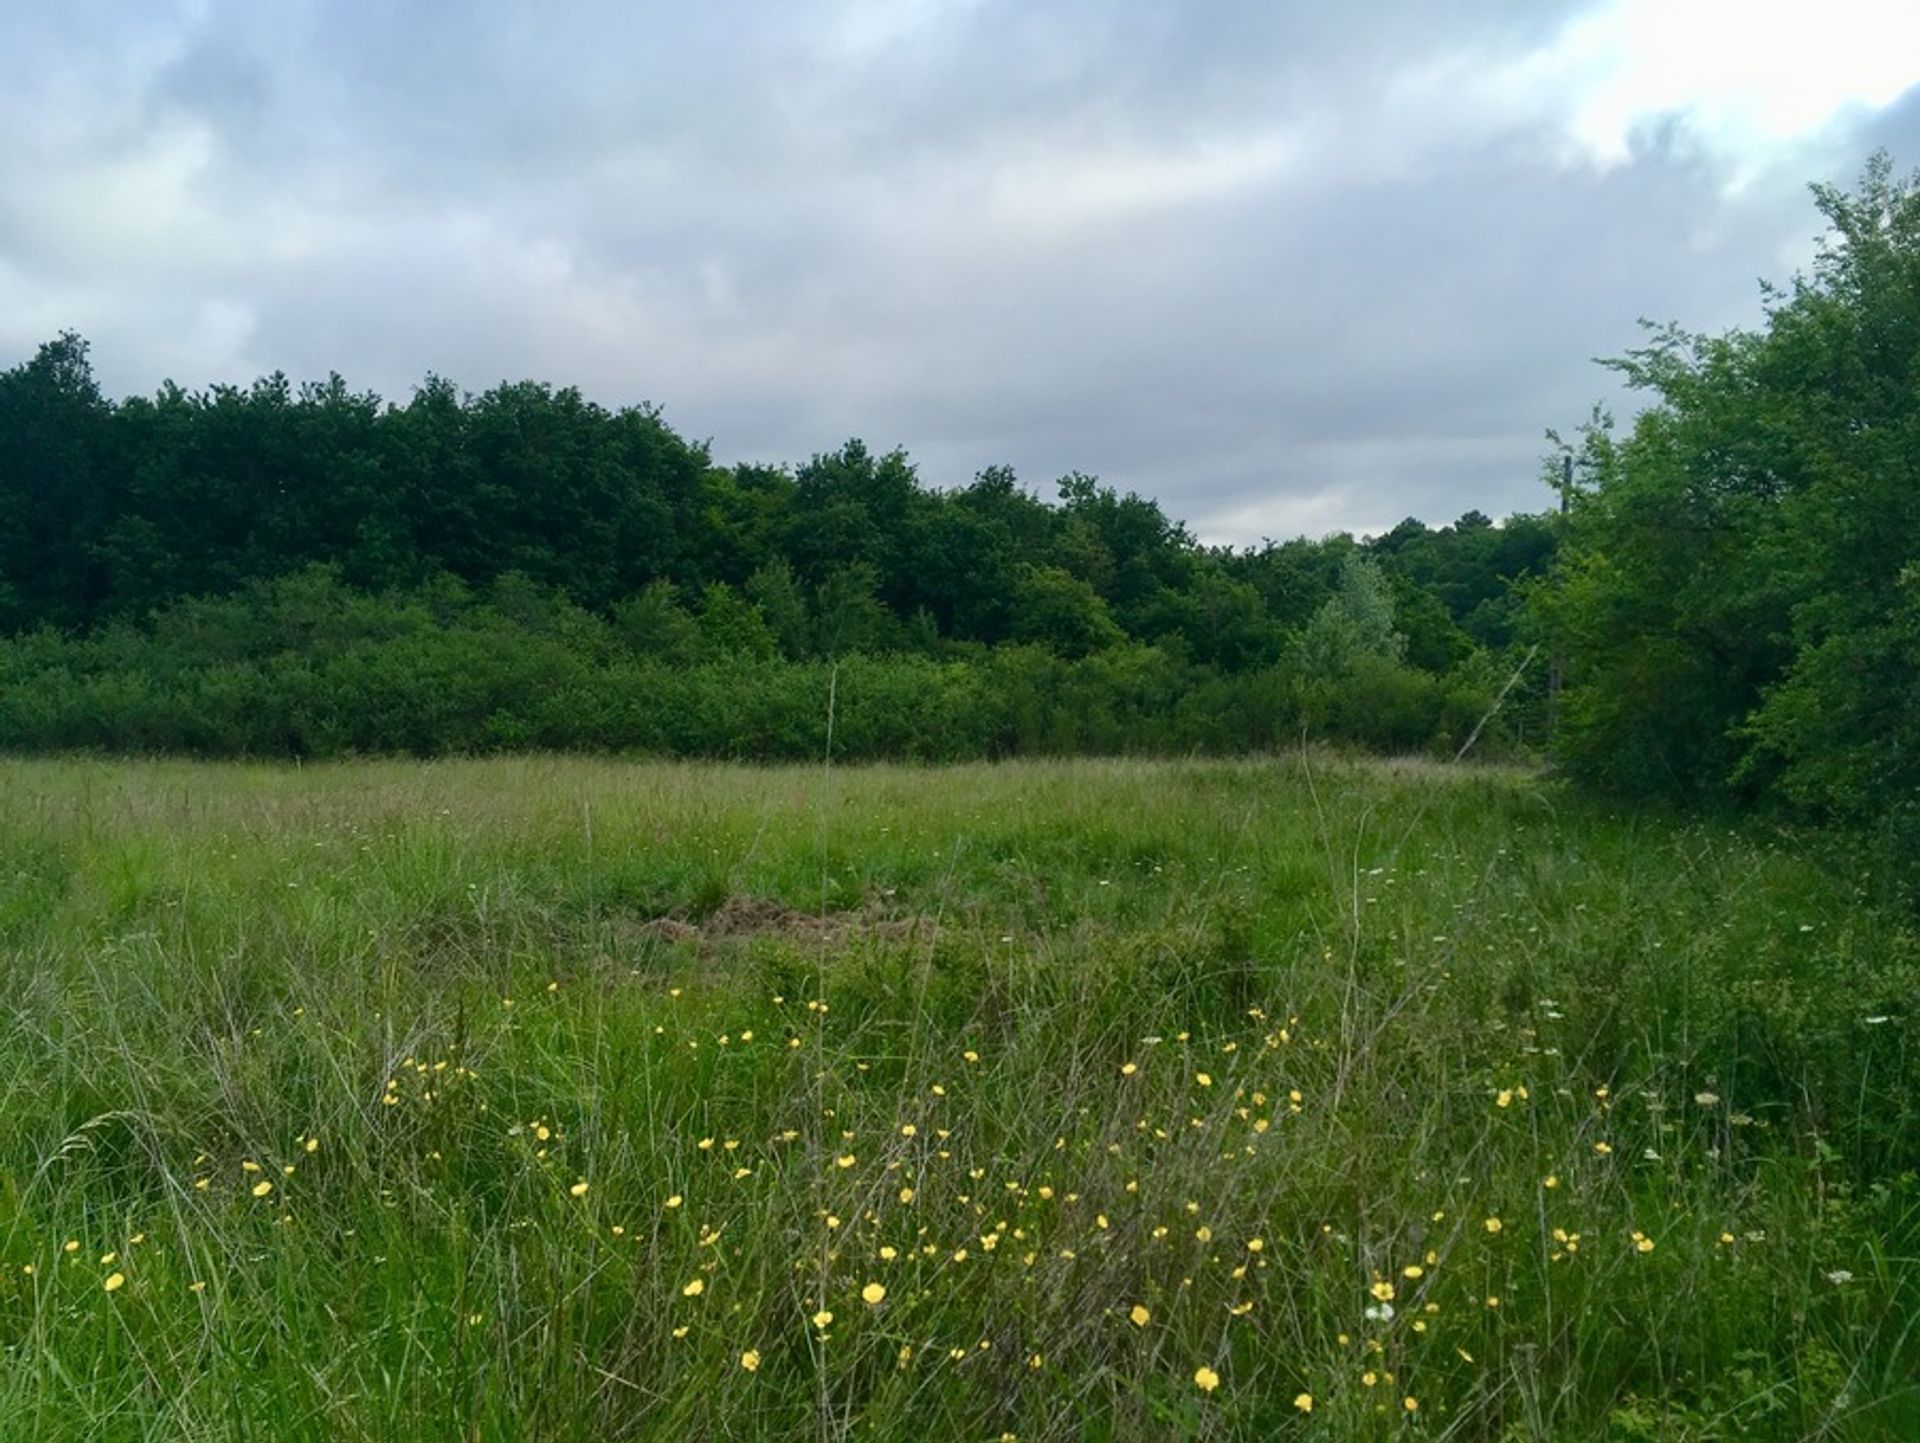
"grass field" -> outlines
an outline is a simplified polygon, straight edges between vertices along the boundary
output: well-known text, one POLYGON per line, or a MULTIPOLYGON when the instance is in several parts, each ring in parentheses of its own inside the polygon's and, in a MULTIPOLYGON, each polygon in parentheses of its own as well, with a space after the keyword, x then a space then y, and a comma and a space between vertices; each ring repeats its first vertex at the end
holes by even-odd
POLYGON ((0 1437, 27 1439, 1012 1438, 1907 1439, 1920 1437, 1920 947, 1849 878, 1759 834, 1597 810, 1522 772, 1292 760, 772 771, 551 760, 287 767, 31 762, 0 770, 0 1437))

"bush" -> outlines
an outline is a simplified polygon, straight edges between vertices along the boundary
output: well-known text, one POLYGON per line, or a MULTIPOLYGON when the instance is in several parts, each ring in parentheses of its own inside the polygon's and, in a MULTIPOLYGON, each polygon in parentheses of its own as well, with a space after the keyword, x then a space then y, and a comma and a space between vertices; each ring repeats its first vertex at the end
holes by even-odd
POLYGON ((321 568, 254 587, 234 599, 183 601, 138 626, 120 625, 78 638, 43 630, 0 642, 0 746, 16 751, 83 750, 223 756, 430 755, 534 750, 595 751, 726 759, 807 760, 828 754, 829 698, 834 758, 951 761, 1023 754, 1231 753, 1270 749, 1310 738, 1392 751, 1456 745, 1478 715, 1488 667, 1465 667, 1443 680, 1384 657, 1359 657, 1342 678, 1304 678, 1290 663, 1227 673, 1157 646, 1120 642, 1072 659, 1040 644, 948 648, 944 655, 851 653, 838 661, 781 658, 751 603, 714 588, 696 622, 659 587, 603 619, 519 578, 505 578, 482 597, 453 582, 370 597, 321 568))

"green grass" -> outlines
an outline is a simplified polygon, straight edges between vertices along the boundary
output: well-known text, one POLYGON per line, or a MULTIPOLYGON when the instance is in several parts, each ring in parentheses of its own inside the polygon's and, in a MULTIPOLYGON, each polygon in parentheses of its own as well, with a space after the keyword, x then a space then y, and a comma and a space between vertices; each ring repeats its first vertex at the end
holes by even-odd
POLYGON ((1919 947, 1848 878, 1758 833, 1595 808, 1520 772, 1294 760, 1200 764, 1076 763, 821 772, 549 760, 288 767, 32 762, 0 770, 0 1435, 33 1439, 1016 1438, 1904 1439, 1920 1436, 1919 947))

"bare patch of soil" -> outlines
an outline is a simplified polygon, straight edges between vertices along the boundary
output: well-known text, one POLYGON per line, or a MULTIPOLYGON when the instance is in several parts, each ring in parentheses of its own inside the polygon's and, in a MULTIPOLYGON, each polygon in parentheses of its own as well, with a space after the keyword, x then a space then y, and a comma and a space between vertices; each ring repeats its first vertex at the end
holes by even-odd
POLYGON ((718 909, 697 920, 672 915, 649 920, 638 929, 643 937, 662 942, 707 944, 745 941, 770 937, 808 945, 842 945, 861 938, 882 938, 895 941, 932 936, 938 927, 932 918, 891 914, 874 907, 821 914, 802 911, 767 898, 735 895, 728 898, 718 909))

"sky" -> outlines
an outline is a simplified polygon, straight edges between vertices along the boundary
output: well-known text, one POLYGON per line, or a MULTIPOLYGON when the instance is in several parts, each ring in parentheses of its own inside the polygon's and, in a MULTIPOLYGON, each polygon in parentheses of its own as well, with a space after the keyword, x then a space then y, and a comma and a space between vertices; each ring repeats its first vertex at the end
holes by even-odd
POLYGON ((522 377, 575 385, 609 406, 647 401, 721 461, 800 462, 851 437, 908 450, 928 484, 956 485, 999 463, 1044 495, 1071 469, 1153 496, 1207 541, 1229 544, 1544 508, 1545 428, 1572 429, 1596 402, 1633 408, 1595 360, 1637 344, 1641 317, 1711 331, 1760 321, 1760 278, 1784 281, 1812 259, 1820 229, 1808 182, 1851 183, 1877 147, 1905 174, 1920 165, 1920 5, 1910 0, 1367 0, 710 0, 698 5, 395 0, 68 0, 0 7, 0 366, 69 328, 84 335, 109 393, 333 373, 399 402, 430 372, 475 391, 522 377))

